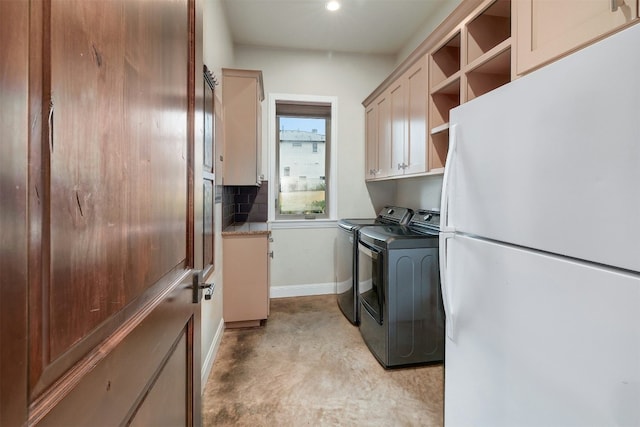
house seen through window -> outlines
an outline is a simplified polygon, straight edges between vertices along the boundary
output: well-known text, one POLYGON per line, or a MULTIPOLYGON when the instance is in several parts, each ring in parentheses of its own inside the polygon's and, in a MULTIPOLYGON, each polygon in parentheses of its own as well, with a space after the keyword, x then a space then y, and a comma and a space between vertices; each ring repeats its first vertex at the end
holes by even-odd
POLYGON ((276 107, 276 118, 278 133, 276 154, 278 175, 276 216, 282 218, 303 218, 310 219, 327 217, 327 202, 328 198, 326 176, 328 176, 328 157, 329 151, 331 106, 324 104, 298 104, 277 102, 276 107))

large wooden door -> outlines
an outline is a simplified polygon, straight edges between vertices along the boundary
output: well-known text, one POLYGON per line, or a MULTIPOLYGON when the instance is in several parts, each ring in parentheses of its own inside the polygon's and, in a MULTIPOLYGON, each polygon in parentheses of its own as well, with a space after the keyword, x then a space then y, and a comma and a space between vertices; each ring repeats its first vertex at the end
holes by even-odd
POLYGON ((194 0, 114 0, 106 2, 75 0, 2 1, 2 131, 10 143, 2 144, 2 329, 1 340, 2 408, 0 415, 2 425, 27 423, 45 425, 198 425, 200 421, 200 310, 194 295, 193 223, 194 215, 193 156, 195 140, 196 76, 201 79, 197 38, 201 36, 200 16, 194 0), (5 68, 5 47, 13 60, 10 68, 5 68))
POLYGON ((26 1, 4 0, 0 2, 0 201, 0 403, 0 426, 22 425, 27 419, 27 262, 28 258, 27 219, 25 215, 27 208, 27 172, 26 168, 28 129, 29 5, 26 1))

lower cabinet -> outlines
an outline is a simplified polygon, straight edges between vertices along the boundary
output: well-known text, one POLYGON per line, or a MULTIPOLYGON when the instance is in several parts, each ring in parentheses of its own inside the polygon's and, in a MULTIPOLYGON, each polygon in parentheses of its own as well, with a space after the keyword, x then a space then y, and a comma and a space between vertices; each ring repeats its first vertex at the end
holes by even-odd
POLYGON ((269 233, 254 234, 232 233, 223 235, 223 315, 226 327, 244 327, 259 326, 262 320, 267 318, 269 311, 269 286, 268 251, 269 233))

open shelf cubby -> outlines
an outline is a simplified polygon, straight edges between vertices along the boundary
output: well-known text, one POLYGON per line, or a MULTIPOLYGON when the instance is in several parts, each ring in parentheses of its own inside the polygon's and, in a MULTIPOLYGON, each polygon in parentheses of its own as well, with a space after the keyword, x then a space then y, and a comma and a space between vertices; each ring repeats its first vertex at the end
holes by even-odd
POLYGON ((449 130, 430 135, 431 141, 429 153, 429 170, 432 171, 438 170, 444 168, 448 151, 449 139, 449 130))
POLYGON ((460 53, 461 39, 460 32, 458 32, 441 47, 431 54, 430 80, 430 86, 435 86, 449 78, 457 72, 460 71, 460 53))
POLYGON ((466 63, 471 63, 498 45, 511 37, 511 0, 497 0, 467 24, 467 54, 466 63))
POLYGON ((431 106, 430 111, 430 129, 438 128, 449 122, 449 111, 459 105, 460 105, 460 79, 456 79, 446 86, 443 87, 438 91, 431 94, 430 99, 431 106))
POLYGON ((511 71, 510 67, 511 59, 511 48, 507 48, 492 58, 483 63, 467 73, 467 83, 466 100, 468 101, 493 90, 511 81, 511 71))

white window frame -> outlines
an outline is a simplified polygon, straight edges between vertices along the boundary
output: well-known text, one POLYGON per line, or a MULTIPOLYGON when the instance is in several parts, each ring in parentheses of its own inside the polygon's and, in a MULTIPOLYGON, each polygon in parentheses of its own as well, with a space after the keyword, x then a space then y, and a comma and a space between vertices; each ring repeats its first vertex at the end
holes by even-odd
POLYGON ((269 93, 268 98, 268 145, 269 171, 269 207, 268 218, 271 223, 271 228, 317 228, 334 227, 337 219, 337 175, 338 161, 337 157, 338 147, 338 98, 334 96, 329 96, 269 93), (322 103, 331 105, 331 121, 330 128, 331 134, 328 171, 329 177, 328 207, 329 207, 328 217, 319 219, 276 219, 276 207, 277 191, 275 187, 277 180, 276 150, 278 146, 276 126, 276 104, 280 101, 307 103, 322 103))

